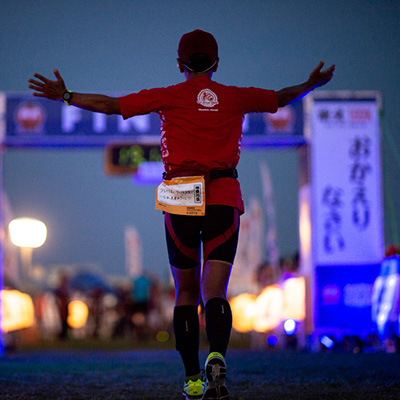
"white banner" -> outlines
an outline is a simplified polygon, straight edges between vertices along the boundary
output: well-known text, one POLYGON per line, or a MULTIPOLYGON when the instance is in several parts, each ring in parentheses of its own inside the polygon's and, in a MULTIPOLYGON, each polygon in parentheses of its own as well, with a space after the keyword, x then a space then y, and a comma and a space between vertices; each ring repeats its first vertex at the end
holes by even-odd
POLYGON ((354 265, 381 263, 384 253, 382 218, 380 148, 379 107, 375 99, 344 99, 314 98, 311 110, 311 160, 313 244, 314 264, 319 265, 354 265))

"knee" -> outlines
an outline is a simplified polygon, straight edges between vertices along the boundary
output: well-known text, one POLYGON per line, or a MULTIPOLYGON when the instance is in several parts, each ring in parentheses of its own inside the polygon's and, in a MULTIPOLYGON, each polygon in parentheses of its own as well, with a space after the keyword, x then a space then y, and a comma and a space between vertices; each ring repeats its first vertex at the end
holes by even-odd
POLYGON ((205 288, 207 289, 203 290, 202 297, 204 305, 205 304, 211 299, 215 298, 219 298, 224 300, 228 299, 226 297, 226 292, 224 288, 205 288))
POLYGON ((179 287, 179 285, 176 289, 175 294, 175 305, 177 306, 188 305, 196 305, 196 307, 199 303, 200 297, 199 287, 179 287))
POLYGON ((220 298, 226 300, 226 293, 232 266, 230 263, 223 261, 206 261, 204 268, 202 280, 202 294, 204 305, 209 300, 213 298, 220 298))
POLYGON ((174 279, 175 283, 175 305, 199 305, 200 289, 200 266, 194 269, 182 270, 171 266, 174 279))

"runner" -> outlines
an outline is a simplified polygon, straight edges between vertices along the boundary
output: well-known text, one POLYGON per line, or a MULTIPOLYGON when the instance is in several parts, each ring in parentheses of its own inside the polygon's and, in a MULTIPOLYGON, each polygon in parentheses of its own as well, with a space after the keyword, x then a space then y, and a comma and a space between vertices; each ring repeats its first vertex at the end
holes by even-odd
POLYGON ((320 62, 304 83, 277 91, 251 87, 246 88, 222 85, 211 79, 219 64, 217 41, 211 34, 200 30, 196 30, 183 35, 179 42, 177 65, 180 72, 184 74, 185 82, 164 88, 154 88, 118 98, 95 94, 84 94, 68 90, 58 70, 54 70, 55 82, 35 73, 35 79, 29 79, 29 88, 34 90, 33 95, 59 101, 87 110, 109 114, 121 114, 124 119, 154 112, 159 114, 161 121, 161 151, 165 169, 164 178, 157 191, 156 208, 164 211, 166 236, 169 258, 176 289, 173 323, 177 349, 181 356, 185 371, 184 396, 188 399, 228 400, 229 395, 225 380, 226 374, 225 357, 229 341, 232 323, 231 309, 226 297, 227 286, 237 247, 240 215, 245 211, 236 168, 239 161, 243 119, 246 112, 275 112, 281 107, 302 97, 312 90, 329 82, 334 74, 334 65, 323 71, 324 62, 320 62), (206 379, 201 374, 199 358, 199 330, 198 307, 201 297, 205 308, 206 332, 211 348, 205 364, 206 379), (203 264, 201 269, 201 243, 203 248, 203 264))

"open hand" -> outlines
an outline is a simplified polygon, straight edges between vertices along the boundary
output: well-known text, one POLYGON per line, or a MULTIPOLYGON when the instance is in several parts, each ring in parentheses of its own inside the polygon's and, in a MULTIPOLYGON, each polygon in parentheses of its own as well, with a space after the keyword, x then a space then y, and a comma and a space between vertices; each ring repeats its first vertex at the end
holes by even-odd
POLYGON ((335 68, 334 64, 324 71, 321 71, 324 65, 324 61, 321 61, 318 65, 311 73, 309 77, 308 82, 309 86, 313 89, 322 86, 326 84, 332 79, 335 68))
POLYGON ((53 71, 56 78, 55 82, 39 74, 35 73, 32 75, 40 80, 34 79, 30 79, 27 81, 31 84, 28 85, 29 88, 34 90, 33 96, 42 97, 54 100, 62 100, 66 89, 65 83, 57 69, 53 71))

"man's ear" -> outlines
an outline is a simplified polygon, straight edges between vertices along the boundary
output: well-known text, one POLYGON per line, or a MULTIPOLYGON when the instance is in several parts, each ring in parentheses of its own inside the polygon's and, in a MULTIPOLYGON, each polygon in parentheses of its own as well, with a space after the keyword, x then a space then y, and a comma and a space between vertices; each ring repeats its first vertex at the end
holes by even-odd
POLYGON ((177 60, 177 66, 180 72, 183 73, 185 69, 184 70, 184 66, 182 62, 178 57, 177 60))
POLYGON ((212 69, 213 72, 216 72, 218 68, 219 63, 219 59, 217 56, 216 63, 212 69))

